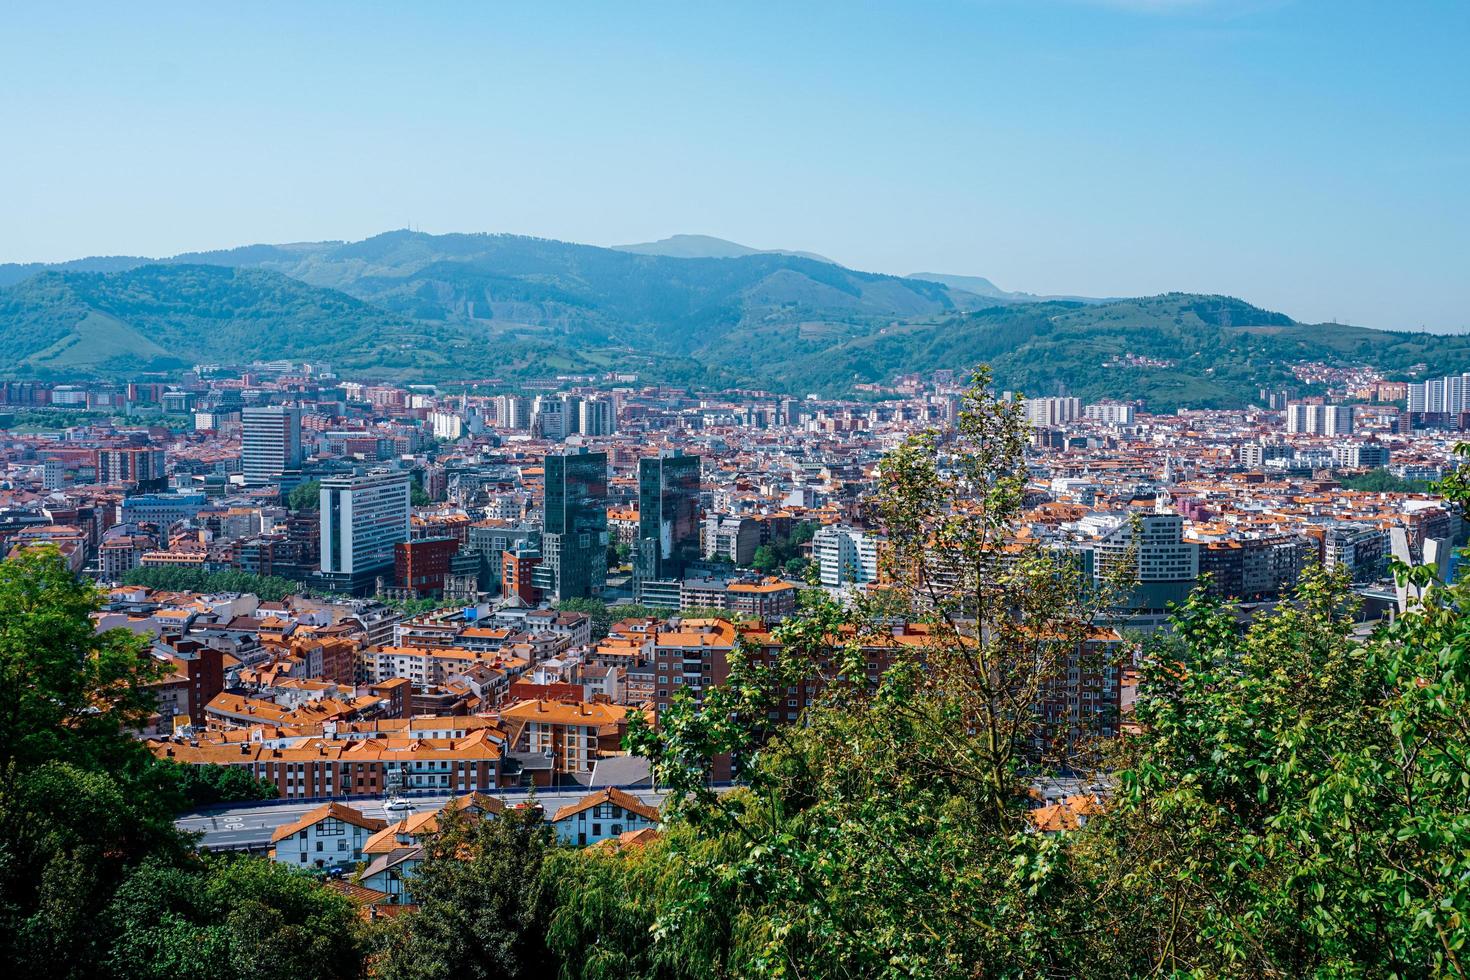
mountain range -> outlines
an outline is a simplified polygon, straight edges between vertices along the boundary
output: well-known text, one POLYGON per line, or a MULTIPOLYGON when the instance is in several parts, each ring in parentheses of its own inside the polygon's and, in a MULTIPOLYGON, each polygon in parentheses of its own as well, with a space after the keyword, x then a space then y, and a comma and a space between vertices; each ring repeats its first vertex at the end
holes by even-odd
POLYGON ((838 394, 906 372, 992 363, 1001 384, 1031 393, 1146 399, 1151 407, 1243 405, 1259 386, 1287 383, 1289 363, 1305 360, 1364 362, 1395 372, 1423 363, 1444 371, 1470 369, 1470 337, 1385 332, 1334 324, 1308 325, 1229 297, 1176 294, 1140 299, 1045 297, 1005 291, 982 277, 922 273, 904 277, 856 271, 810 253, 754 249, 706 236, 675 236, 660 242, 605 248, 521 236, 393 231, 361 241, 258 245, 167 258, 101 257, 49 265, 0 265, 0 373, 38 378, 127 377, 203 362, 229 364, 280 358, 323 360, 351 376, 440 381, 628 371, 667 383, 760 386, 787 393, 838 394))

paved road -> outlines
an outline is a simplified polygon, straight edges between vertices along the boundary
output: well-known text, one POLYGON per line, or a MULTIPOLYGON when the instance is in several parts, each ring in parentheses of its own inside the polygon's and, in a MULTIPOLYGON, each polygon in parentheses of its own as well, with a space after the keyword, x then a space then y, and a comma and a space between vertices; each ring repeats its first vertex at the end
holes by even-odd
MULTIPOLYGON (((254 849, 267 847, 275 828, 294 821, 325 802, 319 801, 291 801, 213 809, 184 815, 175 822, 181 830, 204 833, 199 846, 208 850, 254 849)), ((550 813, 595 791, 578 787, 571 789, 541 790, 534 797, 550 813)), ((381 797, 341 801, 369 816, 392 820, 402 818, 403 810, 390 814, 383 809, 381 797)), ((410 797, 416 813, 440 808, 451 796, 446 794, 410 797)), ((516 790, 490 793, 509 802, 521 802, 529 797, 529 792, 516 790)), ((663 793, 642 789, 628 791, 642 800, 655 804, 662 800, 663 793)))

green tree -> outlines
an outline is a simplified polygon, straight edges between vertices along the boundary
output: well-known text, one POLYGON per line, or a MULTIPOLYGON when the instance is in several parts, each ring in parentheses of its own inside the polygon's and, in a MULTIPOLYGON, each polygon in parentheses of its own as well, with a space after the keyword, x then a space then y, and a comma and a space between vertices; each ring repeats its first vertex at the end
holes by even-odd
POLYGON ((163 763, 172 769, 179 793, 189 808, 197 808, 216 804, 271 799, 280 795, 276 785, 256 777, 245 769, 236 766, 184 765, 176 763, 163 763))
POLYGON ((845 608, 815 589, 801 592, 798 612, 771 632, 781 651, 774 663, 753 659, 742 646, 732 655, 729 681, 696 697, 677 694, 654 730, 633 719, 628 745, 651 759, 657 781, 670 789, 670 818, 688 823, 721 858, 689 861, 675 894, 660 908, 653 931, 656 942, 697 942, 709 920, 730 924, 723 968, 733 975, 868 976, 1012 975, 1125 972, 1139 960, 1128 943, 1083 943, 1098 920, 1092 874, 1109 863, 1083 864, 1056 842, 1028 831, 1025 786, 1047 763, 1075 763, 1082 739, 1042 737, 1053 730, 1086 735, 1089 715, 1064 713, 1045 728, 1040 710, 1046 690, 1080 662, 1093 608, 1074 564, 1034 548, 1018 547, 1012 531, 1024 497, 1026 427, 1015 406, 994 399, 982 374, 967 397, 957 433, 917 437, 885 460, 879 515, 888 532, 891 590, 845 608), (798 683, 820 692, 799 723, 770 730, 767 719, 798 683), (708 785, 715 759, 727 755, 738 761, 749 790, 721 795, 708 785), (894 663, 877 683, 867 683, 869 649, 885 649, 894 663), (893 617, 921 624, 911 643, 893 642, 893 617))
POLYGON ((146 685, 164 676, 166 668, 147 654, 147 641, 124 629, 96 632, 89 617, 101 602, 97 588, 76 578, 54 549, 39 549, 0 563, 0 768, 14 764, 23 769, 55 758, 82 765, 118 765, 143 753, 140 745, 121 736, 121 729, 139 727, 156 705, 146 685))
POLYGON ((554 962, 546 945, 546 932, 554 896, 542 872, 544 863, 555 846, 555 837, 536 806, 511 809, 490 818, 458 812, 425 842, 425 858, 412 875, 411 886, 417 910, 396 919, 381 937, 374 972, 385 980, 424 980, 450 976, 470 978, 540 978, 554 972, 554 962))
MULTIPOLYGON (((338 942, 354 942, 342 918, 325 914, 335 896, 312 894, 309 908, 291 906, 292 889, 278 889, 254 904, 247 902, 249 882, 278 874, 263 859, 249 858, 206 887, 215 897, 189 924, 154 915, 139 896, 163 897, 157 876, 135 889, 143 867, 194 868, 189 840, 173 826, 174 815, 189 804, 190 787, 177 766, 159 760, 127 730, 138 726, 155 706, 150 686, 167 668, 148 654, 147 641, 122 629, 97 633, 90 618, 102 598, 94 586, 78 581, 54 549, 0 562, 0 968, 6 976, 79 978, 150 975, 242 977, 358 975, 360 962, 351 951, 328 955, 338 942), (136 955, 149 945, 160 947, 155 961, 136 955), (230 938, 224 947, 213 943, 219 934, 230 938), (295 972, 276 974, 276 963, 295 972), (120 910, 135 909, 130 920, 120 910)), ((237 778, 200 778, 224 795, 255 791, 237 778)))
POLYGON ((190 978, 228 980, 235 978, 344 980, 361 976, 364 929, 350 901, 301 872, 270 861, 248 858, 219 858, 169 863, 146 861, 121 884, 104 917, 105 929, 116 936, 107 960, 118 978, 190 978))
POLYGON ((778 559, 774 550, 769 545, 761 545, 755 551, 752 557, 752 567, 758 571, 768 574, 774 571, 778 566, 778 559))
POLYGON ((291 490, 288 496, 288 506, 293 511, 314 511, 319 509, 321 484, 319 480, 310 480, 299 484, 291 490))
MULTIPOLYGON (((1379 627, 1362 643, 1354 642, 1346 581, 1315 569, 1304 576, 1291 605, 1241 631, 1229 610, 1200 593, 1176 613, 1174 637, 1157 642, 1145 664, 1136 714, 1143 734, 1125 744, 1118 799, 1108 815, 1087 827, 1128 871, 1117 894, 1130 898, 1120 915, 1152 924, 1147 944, 1156 972, 1254 976, 1464 976, 1464 947, 1470 936, 1470 764, 1470 584, 1433 582, 1430 569, 1397 567, 1396 575, 1433 588, 1427 600, 1379 627)), ((1464 499, 1463 470, 1444 487, 1450 499, 1464 499)))
POLYGON ((416 477, 411 481, 410 488, 410 502, 412 507, 423 507, 428 506, 432 503, 432 499, 420 481, 416 477))

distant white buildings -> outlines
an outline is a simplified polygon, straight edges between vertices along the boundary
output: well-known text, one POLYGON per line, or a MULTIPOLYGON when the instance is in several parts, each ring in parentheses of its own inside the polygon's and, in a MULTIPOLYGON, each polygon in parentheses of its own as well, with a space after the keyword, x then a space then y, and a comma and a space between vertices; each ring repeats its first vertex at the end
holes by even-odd
POLYGON ((1083 417, 1089 420, 1108 425, 1132 425, 1135 421, 1135 409, 1133 405, 1113 403, 1101 403, 1086 406, 1083 412, 1083 417))
POLYGON ((1351 405, 1317 405, 1292 402, 1286 409, 1287 432, 1291 434, 1344 435, 1353 432, 1353 410, 1351 405))
POLYGON ((1073 397, 1050 397, 1048 398, 1027 398, 1024 403, 1024 409, 1027 420, 1034 425, 1042 426, 1057 425, 1078 419, 1083 415, 1080 399, 1073 397))
POLYGON ((1407 407, 1410 412, 1421 412, 1453 414, 1470 411, 1470 371, 1457 376, 1452 375, 1408 385, 1407 407))

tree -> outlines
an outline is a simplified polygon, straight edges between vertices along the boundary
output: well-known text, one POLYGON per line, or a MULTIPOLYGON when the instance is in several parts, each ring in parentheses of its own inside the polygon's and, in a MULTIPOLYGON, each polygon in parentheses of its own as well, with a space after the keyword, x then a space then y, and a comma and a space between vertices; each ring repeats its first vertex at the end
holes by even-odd
POLYGON ((752 567, 758 571, 768 574, 774 571, 778 565, 778 559, 772 548, 767 545, 760 545, 755 551, 752 557, 752 567))
POLYGON ((1017 542, 1012 532, 1024 497, 1026 427, 1017 407, 994 398, 982 373, 966 398, 956 432, 918 436, 885 459, 877 516, 888 532, 891 589, 845 608, 816 589, 800 593, 798 611, 771 632, 781 654, 773 661, 756 660, 742 645, 732 654, 728 682, 695 696, 682 690, 661 715, 657 732, 633 718, 627 744, 651 759, 657 783, 670 789, 670 819, 687 822, 722 858, 689 862, 676 895, 660 909, 653 932, 658 942, 692 942, 706 920, 730 923, 725 969, 736 975, 931 976, 1128 971, 1133 953, 1125 942, 1079 955, 1077 938, 1093 928, 1092 864, 1079 864, 1048 838, 1028 832, 1025 788, 1046 765, 1075 761, 1093 717, 1080 713, 1042 718, 1044 697, 1086 653, 1094 607, 1075 563, 1017 542), (799 724, 770 729, 767 719, 797 684, 817 693, 799 724), (737 759, 749 792, 719 794, 708 785, 715 758, 737 759), (891 624, 896 616, 920 624, 909 643, 895 643, 891 624), (869 683, 871 651, 883 651, 893 664, 876 683, 869 683))
POLYGON ((96 587, 78 581, 53 549, 0 562, 0 969, 8 976, 76 977, 175 975, 214 977, 356 976, 361 960, 337 944, 352 942, 352 911, 333 917, 346 903, 295 879, 251 902, 251 881, 271 882, 282 872, 259 858, 246 859, 202 885, 190 840, 173 826, 173 816, 207 785, 223 796, 256 791, 251 778, 182 776, 177 765, 160 761, 129 731, 145 720, 155 703, 149 685, 168 669, 148 654, 147 641, 123 629, 96 633, 89 615, 101 604, 96 587), (195 882, 180 895, 208 894, 192 919, 153 914, 146 897, 165 902, 178 872, 195 882), (167 875, 144 873, 144 868, 175 869, 167 875))
POLYGON ((424 487, 421 481, 415 478, 411 481, 410 488, 410 502, 412 507, 423 507, 428 506, 432 503, 432 499, 424 487))
POLYGON ((225 592, 251 593, 266 601, 280 601, 301 591, 301 584, 278 576, 261 576, 234 569, 217 571, 169 566, 151 566, 131 569, 122 576, 123 584, 140 586, 167 591, 225 592))
MULTIPOLYGON (((1465 975, 1464 948, 1470 937, 1470 764, 1470 582, 1433 583, 1431 569, 1397 566, 1396 575, 1433 588, 1426 600, 1379 627, 1361 644, 1353 641, 1347 581, 1316 569, 1305 574, 1291 605, 1241 631, 1227 609, 1199 593, 1175 617, 1175 637, 1157 642, 1144 664, 1136 714, 1143 734, 1124 745, 1118 801, 1106 817, 1088 826, 1129 870, 1117 894, 1129 896, 1125 918, 1154 920, 1147 946, 1156 972, 1249 975, 1465 975)), ((1467 499, 1463 468, 1442 489, 1451 500, 1467 499)))
POLYGON ((186 765, 170 762, 163 764, 172 770, 180 794, 189 808, 197 808, 216 804, 271 799, 280 795, 276 785, 256 777, 245 769, 236 766, 186 765))
POLYGON ((166 863, 154 860, 142 864, 119 888, 105 915, 105 929, 116 936, 107 960, 118 978, 233 978, 345 980, 361 976, 364 930, 350 901, 301 872, 267 860, 227 857, 166 863))
POLYGON ((552 907, 552 891, 541 870, 554 845, 554 836, 537 806, 525 806, 487 818, 460 811, 449 817, 439 831, 426 839, 424 860, 414 871, 411 886, 418 909, 395 920, 381 938, 375 973, 386 980, 425 980, 449 976, 472 978, 540 978, 555 971, 545 936, 552 907))
POLYGON ((93 969, 103 947, 93 921, 128 868, 149 853, 180 853, 184 844, 171 823, 181 799, 144 746, 123 731, 140 724, 155 705, 147 685, 164 675, 164 665, 148 656, 146 641, 123 629, 96 633, 89 616, 101 599, 95 587, 77 580, 55 549, 40 549, 0 563, 0 960, 9 975, 84 975, 93 969))
POLYGON ((0 768, 14 764, 24 769, 54 758, 85 765, 115 765, 138 757, 142 748, 120 734, 123 729, 139 727, 156 705, 146 685, 163 677, 167 668, 147 654, 147 641, 121 628, 97 634, 88 615, 101 603, 97 588, 76 578, 54 549, 37 549, 0 563, 0 768))
POLYGON ((321 484, 319 480, 310 480, 299 484, 291 490, 288 496, 288 506, 293 511, 314 511, 319 509, 321 484))

